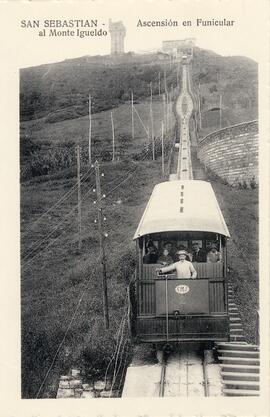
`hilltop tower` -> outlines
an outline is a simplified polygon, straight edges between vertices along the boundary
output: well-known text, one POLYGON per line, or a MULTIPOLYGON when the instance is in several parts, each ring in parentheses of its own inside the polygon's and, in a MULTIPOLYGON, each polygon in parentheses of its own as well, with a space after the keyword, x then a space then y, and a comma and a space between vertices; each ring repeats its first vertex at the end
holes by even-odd
POLYGON ((122 21, 112 22, 110 18, 109 21, 109 31, 111 35, 111 55, 120 54, 124 54, 124 39, 126 34, 126 30, 124 25, 123 25, 122 21))

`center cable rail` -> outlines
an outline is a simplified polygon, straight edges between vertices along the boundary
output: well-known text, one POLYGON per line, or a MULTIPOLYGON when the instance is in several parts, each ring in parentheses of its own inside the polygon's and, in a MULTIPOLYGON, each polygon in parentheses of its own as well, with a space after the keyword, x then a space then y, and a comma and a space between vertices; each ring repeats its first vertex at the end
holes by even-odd
POLYGON ((189 131, 189 122, 193 109, 193 101, 191 96, 189 92, 190 88, 188 66, 184 63, 182 70, 182 82, 181 91, 176 104, 176 111, 179 115, 180 127, 180 131, 179 146, 177 168, 176 176, 178 180, 182 179, 187 179, 192 180, 193 176, 191 160, 190 146, 189 131))

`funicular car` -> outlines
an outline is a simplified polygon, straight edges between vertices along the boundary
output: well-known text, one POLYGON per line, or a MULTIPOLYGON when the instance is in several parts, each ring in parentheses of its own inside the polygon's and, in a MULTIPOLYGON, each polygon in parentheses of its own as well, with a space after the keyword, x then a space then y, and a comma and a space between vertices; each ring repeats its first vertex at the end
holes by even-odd
POLYGON ((182 181, 177 180, 156 184, 134 236, 137 250, 137 264, 135 278, 134 290, 131 294, 131 327, 133 336, 137 342, 149 342, 153 343, 162 342, 199 341, 229 341, 229 325, 227 303, 227 253, 226 244, 229 233, 210 182, 191 180, 182 181), (163 266, 156 261, 152 262, 155 256, 146 257, 150 244, 154 249, 153 253, 160 254, 165 245, 171 247, 170 254, 173 258, 177 250, 184 247, 197 273, 196 279, 185 278, 179 279, 175 273, 159 274, 158 270, 163 266), (207 262, 207 252, 214 243, 219 254, 219 260, 215 262, 207 262), (199 262, 194 261, 195 256, 192 250, 194 243, 199 245, 202 255, 199 262))

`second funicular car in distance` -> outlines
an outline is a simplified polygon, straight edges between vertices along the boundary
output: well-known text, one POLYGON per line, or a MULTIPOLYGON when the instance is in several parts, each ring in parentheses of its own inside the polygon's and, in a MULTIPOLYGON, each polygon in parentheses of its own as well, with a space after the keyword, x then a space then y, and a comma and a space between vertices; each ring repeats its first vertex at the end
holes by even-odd
POLYGON ((137 263, 135 279, 131 293, 131 324, 132 334, 136 342, 167 343, 173 342, 204 341, 229 341, 229 325, 227 295, 227 255, 226 242, 230 235, 220 209, 214 192, 209 182, 194 180, 176 180, 161 183, 155 186, 137 229, 134 238, 137 250, 137 263), (175 273, 159 274, 158 270, 163 266, 158 262, 165 246, 168 250, 172 263, 175 259, 176 253, 179 249, 185 249, 197 273, 196 279, 185 278, 179 279, 175 273), (219 256, 211 262, 207 255, 214 245, 219 256), (199 247, 200 257, 196 256, 193 249, 199 247))

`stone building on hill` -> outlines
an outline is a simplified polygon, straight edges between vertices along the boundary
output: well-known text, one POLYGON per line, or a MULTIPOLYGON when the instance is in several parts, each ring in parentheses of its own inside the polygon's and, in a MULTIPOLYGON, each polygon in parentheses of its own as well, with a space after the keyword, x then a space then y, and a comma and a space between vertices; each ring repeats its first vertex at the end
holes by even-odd
POLYGON ((184 55, 188 55, 191 59, 193 56, 193 48, 195 45, 195 38, 186 38, 188 39, 180 40, 171 40, 163 41, 162 44, 162 51, 167 54, 177 57, 181 57, 180 58, 184 55))
POLYGON ((110 18, 109 21, 109 31, 111 35, 111 55, 122 54, 124 54, 124 39, 126 35, 126 29, 122 21, 112 22, 110 18))

